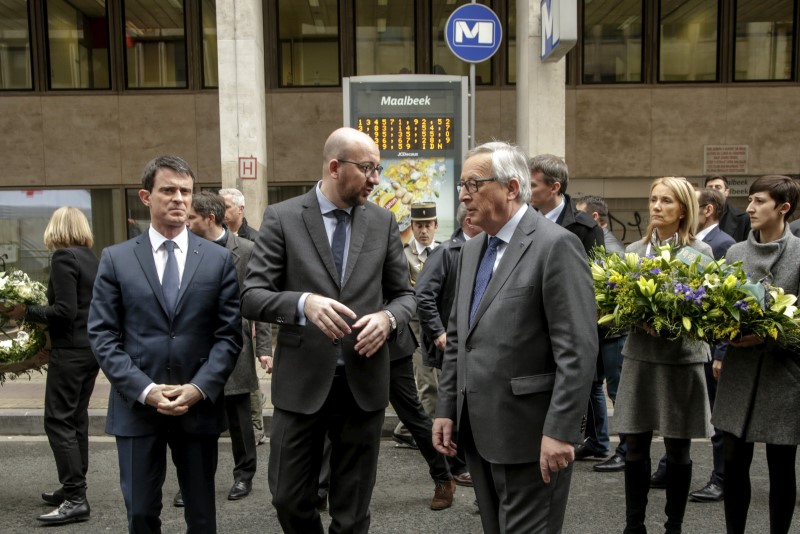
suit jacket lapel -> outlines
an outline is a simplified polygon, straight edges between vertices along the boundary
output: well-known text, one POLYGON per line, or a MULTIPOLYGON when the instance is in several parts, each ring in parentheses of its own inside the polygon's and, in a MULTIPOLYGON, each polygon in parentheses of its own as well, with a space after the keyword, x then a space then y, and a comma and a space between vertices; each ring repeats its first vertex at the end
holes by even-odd
POLYGON ((198 267, 201 263, 204 251, 204 245, 209 243, 189 232, 188 244, 184 269, 175 310, 176 315, 180 312, 182 305, 184 296, 198 267))
POLYGON ((312 241, 322 261, 333 280, 339 285, 339 276, 334 262, 333 255, 316 195, 315 189, 312 189, 307 195, 302 216, 312 241))
POLYGON ((342 287, 346 284, 352 272, 357 259, 363 246, 367 231, 368 226, 367 215, 367 209, 363 206, 357 206, 352 209, 350 243, 348 251, 347 263, 342 283, 342 287))
POLYGON ((479 322, 482 315, 490 305, 506 282, 525 252, 530 247, 532 240, 531 235, 534 231, 536 226, 535 213, 529 208, 518 225, 509 243, 507 243, 501 259, 485 291, 473 320, 473 326, 479 322))
POLYGON ((143 272, 157 300, 162 308, 164 313, 168 315, 167 309, 162 290, 161 284, 159 280, 154 261, 152 245, 146 231, 144 234, 140 235, 134 250, 143 272))

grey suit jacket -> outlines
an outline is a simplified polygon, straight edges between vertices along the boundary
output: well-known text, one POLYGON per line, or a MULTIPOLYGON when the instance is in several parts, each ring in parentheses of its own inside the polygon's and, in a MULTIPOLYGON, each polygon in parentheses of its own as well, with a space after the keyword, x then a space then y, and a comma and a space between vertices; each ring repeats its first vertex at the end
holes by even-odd
POLYGON ((272 400, 275 408, 306 414, 316 413, 322 406, 331 387, 339 354, 343 357, 350 388, 357 403, 365 412, 383 409, 388 405, 389 353, 386 344, 369 359, 354 351, 358 330, 340 340, 332 341, 313 323, 299 324, 297 306, 302 293, 309 292, 335 299, 347 306, 359 317, 386 309, 393 313, 399 325, 407 324, 416 308, 398 228, 392 213, 371 203, 353 208, 350 243, 344 277, 341 286, 315 191, 311 189, 307 194, 267 207, 249 266, 242 297, 242 313, 246 318, 279 324, 272 379, 272 400))
MULTIPOLYGON (((243 318, 242 323, 242 350, 233 371, 225 385, 224 391, 226 395, 232 395, 248 393, 255 390, 259 387, 255 361, 256 356, 272 354, 270 325, 262 322, 251 322, 243 318), (254 353, 252 330, 253 323, 255 327, 255 339, 256 345, 254 353)), ((254 243, 229 231, 227 235, 226 248, 231 251, 240 288, 242 288, 245 280, 247 265, 252 254, 254 243)))
POLYGON ((551 222, 532 209, 528 209, 521 220, 494 273, 477 310, 473 325, 469 327, 469 312, 475 278, 488 237, 482 233, 465 244, 460 258, 457 293, 448 325, 447 344, 439 389, 437 416, 459 421, 466 400, 476 447, 481 456, 492 463, 511 464, 538 462, 542 435, 574 443, 581 441, 581 421, 587 405, 598 352, 596 308, 590 271, 581 242, 574 234, 551 222))

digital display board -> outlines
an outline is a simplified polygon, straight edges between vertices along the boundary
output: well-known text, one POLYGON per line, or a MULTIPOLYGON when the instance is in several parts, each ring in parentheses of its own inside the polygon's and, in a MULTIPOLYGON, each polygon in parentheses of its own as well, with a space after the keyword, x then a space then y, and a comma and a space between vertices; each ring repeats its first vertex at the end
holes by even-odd
POLYGON ((410 150, 431 151, 453 150, 453 116, 425 117, 401 117, 391 116, 389 117, 358 117, 355 128, 371 136, 381 151, 406 151, 410 150))
POLYGON ((407 243, 411 238, 410 205, 421 202, 436 202, 439 227, 435 236, 438 241, 446 241, 453 231, 457 197, 455 184, 460 175, 461 165, 467 144, 467 77, 454 76, 411 75, 345 77, 343 85, 345 124, 369 135, 375 142, 381 153, 381 164, 384 168, 380 181, 371 194, 369 200, 393 212, 400 228, 402 240, 407 243))

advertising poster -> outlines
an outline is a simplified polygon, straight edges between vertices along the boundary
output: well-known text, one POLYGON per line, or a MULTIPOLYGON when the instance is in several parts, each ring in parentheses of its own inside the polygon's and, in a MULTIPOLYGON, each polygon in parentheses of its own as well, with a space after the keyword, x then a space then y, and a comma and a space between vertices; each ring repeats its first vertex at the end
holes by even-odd
POLYGON ((466 147, 466 78, 451 76, 398 75, 386 76, 353 77, 344 80, 345 124, 369 135, 374 139, 381 152, 381 164, 384 168, 380 181, 369 200, 394 213, 404 244, 412 239, 410 213, 412 204, 424 202, 436 202, 439 227, 435 235, 438 241, 446 241, 455 230, 455 213, 458 201, 455 185, 460 176, 461 164, 466 147))

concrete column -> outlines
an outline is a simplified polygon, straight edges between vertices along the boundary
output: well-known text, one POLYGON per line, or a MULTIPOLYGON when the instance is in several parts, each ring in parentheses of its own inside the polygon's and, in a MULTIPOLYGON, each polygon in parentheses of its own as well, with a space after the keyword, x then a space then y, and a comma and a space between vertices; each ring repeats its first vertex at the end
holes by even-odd
POLYGON ((262 0, 216 0, 218 50, 220 137, 221 152, 222 188, 234 187, 242 191, 246 199, 245 216, 252 227, 258 229, 267 203, 266 148, 266 121, 264 43, 262 8, 262 0), (257 179, 241 179, 239 172, 239 157, 255 157, 257 161, 257 179))
POLYGON ((550 153, 564 157, 566 128, 565 91, 566 57, 554 63, 545 63, 541 61, 541 18, 540 0, 517 0, 517 139, 517 143, 530 156, 545 153, 550 153))

